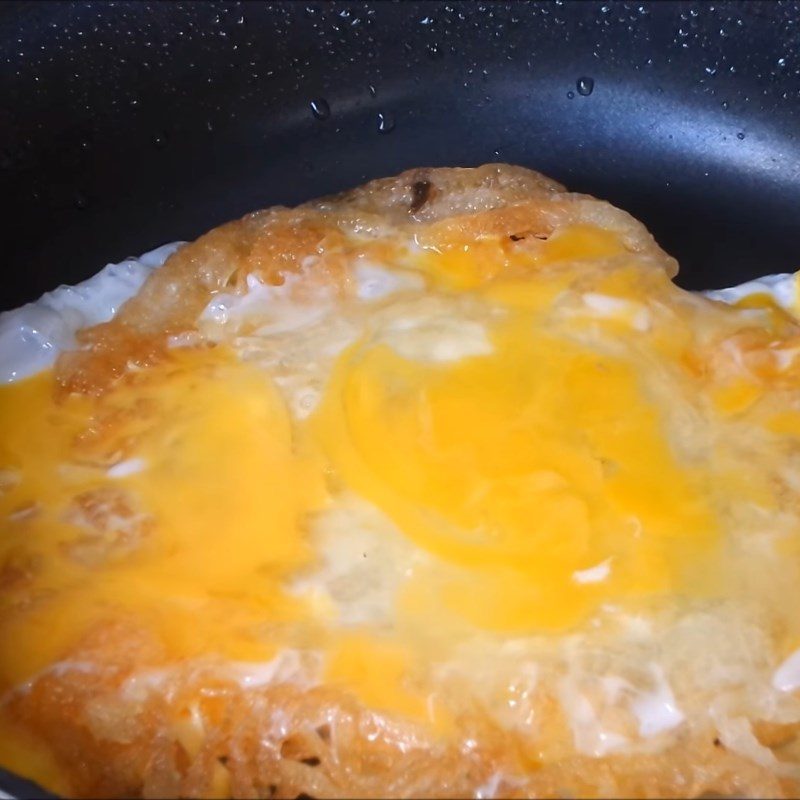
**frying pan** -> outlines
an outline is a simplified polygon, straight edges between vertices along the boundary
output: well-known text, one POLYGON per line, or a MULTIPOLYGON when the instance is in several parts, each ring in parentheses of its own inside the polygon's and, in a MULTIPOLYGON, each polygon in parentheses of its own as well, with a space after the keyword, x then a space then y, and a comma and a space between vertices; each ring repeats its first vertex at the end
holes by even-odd
MULTIPOLYGON (((470 165, 500 160, 534 167, 575 189, 605 198, 636 215, 681 263, 680 283, 689 288, 711 288, 800 267, 800 3, 757 2, 401 3, 309 2, 271 4, 8 2, 0 4, 0 194, 4 199, 0 309, 18 306, 56 285, 84 280, 105 264, 177 239, 191 239, 221 222, 274 203, 292 204, 414 166, 470 165)), ((30 797, 38 790, 0 775, 0 789, 30 797)))

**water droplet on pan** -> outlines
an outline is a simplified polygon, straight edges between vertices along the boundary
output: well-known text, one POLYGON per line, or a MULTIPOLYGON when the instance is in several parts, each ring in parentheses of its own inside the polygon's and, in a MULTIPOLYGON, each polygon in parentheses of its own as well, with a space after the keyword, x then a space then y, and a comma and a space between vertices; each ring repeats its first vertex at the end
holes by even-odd
POLYGON ((394 115, 389 112, 378 112, 378 122, 377 129, 379 133, 384 134, 390 133, 395 127, 395 120, 394 115))
POLYGON ((578 79, 576 83, 577 93, 582 96, 588 96, 592 94, 595 82, 593 78, 585 76, 578 79))
POLYGON ((318 98, 310 101, 310 106, 313 116, 318 120, 323 121, 329 118, 331 114, 330 106, 324 98, 318 98))
POLYGON ((443 51, 441 47, 438 43, 433 43, 427 46, 427 54, 432 60, 436 60, 440 59, 443 55, 443 51))

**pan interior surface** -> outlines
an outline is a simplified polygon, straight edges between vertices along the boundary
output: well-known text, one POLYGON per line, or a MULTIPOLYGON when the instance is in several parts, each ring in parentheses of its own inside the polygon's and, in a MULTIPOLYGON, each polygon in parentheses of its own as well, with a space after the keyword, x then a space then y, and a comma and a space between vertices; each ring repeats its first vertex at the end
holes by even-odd
POLYGON ((275 203, 292 204, 414 166, 465 165, 502 161, 533 167, 578 190, 607 199, 639 217, 683 267, 679 281, 688 288, 713 288, 800 267, 794 225, 800 194, 800 60, 800 7, 795 3, 621 3, 463 4, 457 3, 115 4, 14 2, 0 8, 0 45, 5 66, 0 78, 3 108, 0 112, 0 187, 8 201, 3 232, 7 281, 1 307, 14 307, 61 283, 80 282, 105 264, 177 239, 190 239, 226 220, 275 203))

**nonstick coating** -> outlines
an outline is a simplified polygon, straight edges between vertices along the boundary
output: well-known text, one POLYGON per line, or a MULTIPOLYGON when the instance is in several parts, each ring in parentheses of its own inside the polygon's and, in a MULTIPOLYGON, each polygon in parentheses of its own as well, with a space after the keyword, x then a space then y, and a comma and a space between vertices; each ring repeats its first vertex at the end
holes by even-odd
POLYGON ((103 265, 176 239, 190 239, 221 222, 274 203, 292 204, 414 166, 468 165, 500 160, 534 167, 578 190, 609 199, 643 220, 665 248, 681 260, 681 284, 694 289, 728 285, 762 274, 800 268, 800 3, 786 3, 367 3, 203 4, 6 2, 0 5, 0 195, 5 202, 2 230, 3 309, 16 306, 55 286, 85 279, 103 265))
POLYGON ((681 283, 694 289, 728 285, 754 276, 800 268, 797 216, 800 196, 800 4, 758 3, 308 3, 220 5, 156 3, 7 3, 0 5, 0 196, 6 199, 2 254, 5 283, 0 307, 13 307, 62 282, 81 281, 104 264, 176 239, 189 239, 230 218, 276 203, 293 203, 418 165, 471 165, 500 160, 534 167, 578 189, 607 199, 639 216, 682 265, 681 283), (331 115, 317 120, 310 103, 324 98, 331 115), (577 92, 581 77, 594 80, 591 95, 577 92))

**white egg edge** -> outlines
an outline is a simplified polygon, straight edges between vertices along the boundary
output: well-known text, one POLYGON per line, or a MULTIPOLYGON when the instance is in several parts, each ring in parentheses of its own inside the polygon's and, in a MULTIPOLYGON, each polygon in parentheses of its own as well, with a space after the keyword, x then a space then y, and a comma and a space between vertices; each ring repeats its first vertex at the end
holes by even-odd
MULTIPOLYGON (((184 242, 166 243, 136 258, 130 257, 118 263, 111 263, 90 278, 74 286, 63 285, 43 295, 37 300, 16 309, 0 313, 0 383, 10 383, 30 376, 51 367, 60 352, 76 347, 75 332, 81 328, 110 320, 122 304, 136 294, 153 269, 160 267, 184 242)), ((731 287, 700 293, 710 299, 734 304, 751 294, 770 294, 782 308, 795 312, 799 310, 797 276, 793 273, 781 273, 766 276, 731 287)), ((412 288, 404 276, 392 278, 392 273, 377 264, 357 265, 356 276, 359 297, 366 299, 385 296, 401 288, 412 288)), ((248 303, 246 297, 230 299, 235 303, 248 303)))
POLYGON ((798 311, 798 300, 797 273, 779 273, 765 276, 734 286, 721 289, 702 292, 708 298, 731 304, 738 302, 748 296, 758 294, 769 294, 779 306, 789 311, 798 311))
POLYGON ((111 263, 90 278, 74 286, 63 285, 43 295, 37 300, 16 309, 0 313, 0 383, 10 383, 30 376, 51 367, 60 352, 76 347, 75 334, 78 329, 111 320, 122 304, 135 295, 152 271, 162 265, 184 242, 172 242, 154 249, 136 258, 128 258, 118 263, 111 263))

